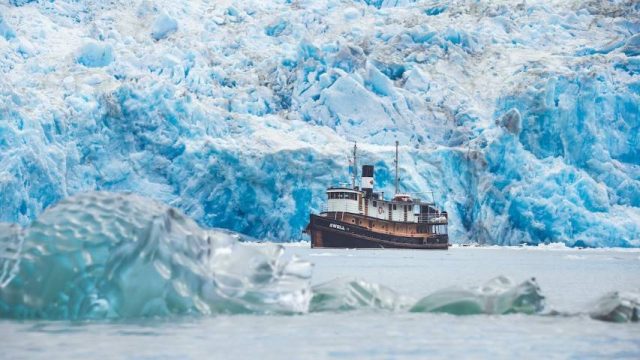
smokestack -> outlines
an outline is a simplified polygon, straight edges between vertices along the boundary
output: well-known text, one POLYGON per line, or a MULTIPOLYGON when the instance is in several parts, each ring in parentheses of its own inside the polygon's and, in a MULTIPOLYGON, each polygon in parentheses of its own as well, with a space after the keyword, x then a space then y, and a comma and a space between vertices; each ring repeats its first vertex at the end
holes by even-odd
POLYGON ((366 197, 370 197, 373 191, 374 181, 374 165, 363 165, 362 170, 361 189, 366 192, 366 197))

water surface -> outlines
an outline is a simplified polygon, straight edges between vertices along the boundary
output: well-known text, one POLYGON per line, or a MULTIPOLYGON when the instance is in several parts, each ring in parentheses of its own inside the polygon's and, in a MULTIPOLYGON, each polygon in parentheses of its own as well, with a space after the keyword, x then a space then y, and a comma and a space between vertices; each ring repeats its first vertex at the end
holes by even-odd
POLYGON ((640 354, 640 329, 637 323, 610 323, 592 319, 586 314, 592 301, 609 291, 638 291, 640 285, 640 252, 632 250, 585 250, 558 248, 453 248, 448 251, 308 249, 304 246, 288 246, 286 251, 311 260, 315 264, 312 283, 316 285, 340 277, 354 277, 385 285, 410 298, 418 298, 449 286, 475 286, 501 274, 519 282, 534 276, 545 296, 545 309, 541 314, 485 315, 459 316, 455 315, 367 309, 343 312, 326 312, 297 315, 233 315, 189 316, 110 322, 26 321, 0 320, 0 344, 5 355, 13 359, 62 357, 67 358, 114 358, 147 359, 233 358, 242 357, 314 359, 323 358, 447 358, 451 357, 496 358, 639 358, 640 354), (554 315, 557 310, 565 315, 554 315))

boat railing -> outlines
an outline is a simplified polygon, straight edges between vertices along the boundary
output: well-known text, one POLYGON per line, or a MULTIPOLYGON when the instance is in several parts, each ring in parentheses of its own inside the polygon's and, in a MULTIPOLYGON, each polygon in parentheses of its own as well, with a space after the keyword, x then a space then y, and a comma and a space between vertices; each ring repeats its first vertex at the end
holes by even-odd
MULTIPOLYGON (((437 224, 448 224, 448 218, 446 213, 429 213, 425 214, 415 214, 418 223, 437 224)), ((329 204, 325 203, 321 205, 321 212, 324 213, 328 212, 328 205, 329 204)), ((350 213, 346 205, 345 208, 337 210, 333 212, 340 213, 350 213)))

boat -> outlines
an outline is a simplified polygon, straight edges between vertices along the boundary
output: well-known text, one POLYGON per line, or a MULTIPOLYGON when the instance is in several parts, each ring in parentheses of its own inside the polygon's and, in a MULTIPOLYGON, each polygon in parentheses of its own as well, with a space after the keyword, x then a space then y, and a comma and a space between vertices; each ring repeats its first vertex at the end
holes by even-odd
POLYGON ((393 248, 416 249, 449 249, 448 228, 448 216, 446 211, 441 211, 433 202, 423 201, 412 194, 398 192, 398 142, 396 142, 395 175, 395 195, 390 199, 384 199, 384 192, 374 192, 374 165, 362 165, 360 186, 356 185, 357 175, 357 144, 354 143, 352 163, 352 185, 333 186, 326 189, 327 203, 319 214, 311 213, 305 232, 311 236, 311 248, 393 248))

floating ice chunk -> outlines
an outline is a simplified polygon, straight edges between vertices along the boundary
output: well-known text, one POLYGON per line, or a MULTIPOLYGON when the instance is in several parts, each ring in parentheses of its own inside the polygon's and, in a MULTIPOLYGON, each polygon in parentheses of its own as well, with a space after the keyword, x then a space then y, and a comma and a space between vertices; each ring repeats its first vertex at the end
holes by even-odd
POLYGON ((4 286, 0 288, 0 317, 57 319, 130 318, 176 314, 209 314, 218 312, 299 313, 307 311, 310 298, 309 282, 311 265, 296 258, 284 259, 281 246, 249 247, 240 244, 229 233, 204 230, 173 208, 133 195, 96 192, 83 194, 66 199, 46 211, 23 232, 18 226, 0 225, 0 280, 4 286), (19 258, 16 273, 16 255, 20 250, 24 255, 19 258), (22 236, 25 244, 19 246, 22 236))
POLYGON ((489 281, 481 287, 469 288, 453 288, 441 290, 427 296, 418 301, 409 311, 414 312, 442 312, 457 315, 490 314, 503 314, 518 313, 533 314, 541 311, 544 306, 544 298, 538 285, 533 278, 518 285, 514 284, 510 279, 501 276, 489 281))
POLYGON ((114 59, 113 50, 110 44, 100 43, 91 41, 82 46, 78 51, 76 55, 76 60, 78 63, 88 67, 103 67, 109 65, 114 59))
POLYGON ((614 322, 638 322, 640 319, 640 294, 631 292, 612 292, 603 296, 596 301, 592 309, 589 313, 592 318, 605 321, 614 322))
POLYGON ((165 13, 161 13, 156 19, 153 24, 152 29, 151 36, 156 40, 160 40, 165 38, 178 30, 178 24, 177 20, 171 17, 165 13))
POLYGON ((408 307, 410 300, 402 296, 387 287, 357 279, 339 278, 313 287, 313 295, 310 306, 310 312, 329 311, 341 311, 361 309, 375 309, 396 310, 408 307))

